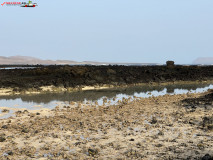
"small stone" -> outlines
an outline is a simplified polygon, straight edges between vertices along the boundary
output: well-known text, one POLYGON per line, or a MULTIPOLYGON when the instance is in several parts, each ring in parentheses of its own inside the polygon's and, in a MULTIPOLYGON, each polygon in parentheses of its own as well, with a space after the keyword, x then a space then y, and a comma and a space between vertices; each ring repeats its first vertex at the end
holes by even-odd
POLYGON ((8 109, 4 109, 3 108, 2 113, 8 113, 10 111, 8 109))
POLYGON ((213 123, 212 125, 208 125, 208 128, 207 126, 208 130, 213 130, 213 123))
POLYGON ((176 142, 176 139, 172 139, 174 140, 171 140, 171 142, 176 142))
POLYGON ((94 156, 98 154, 98 150, 96 149, 90 149, 89 147, 88 151, 89 155, 94 156))
POLYGON ((197 147, 200 149, 204 149, 204 144, 203 143, 199 143, 198 145, 197 143, 197 147))
POLYGON ((7 140, 3 137, 0 137, 0 142, 3 142, 7 140))
POLYGON ((165 134, 161 131, 159 131, 158 135, 164 136, 163 135, 165 134))
POLYGON ((204 157, 203 156, 201 160, 213 160, 213 157, 208 154, 207 153, 204 157))
POLYGON ((25 114, 29 113, 29 111, 25 110, 22 112, 25 114))
POLYGON ((80 142, 76 142, 75 145, 76 146, 80 145, 82 143, 80 142))
POLYGON ((11 155, 13 155, 13 153, 14 152, 10 151, 6 154, 11 155))
POLYGON ((4 125, 0 128, 7 129, 8 129, 8 126, 6 125, 4 125))
POLYGON ((22 111, 19 111, 15 112, 16 115, 18 115, 22 113, 22 111))
POLYGON ((154 124, 158 123, 157 122, 157 119, 154 117, 153 117, 151 122, 149 123, 154 124))
POLYGON ((21 132, 26 133, 30 132, 29 131, 28 129, 24 128, 23 128, 21 132))
POLYGON ((160 144, 157 144, 156 147, 162 147, 164 145, 160 144))

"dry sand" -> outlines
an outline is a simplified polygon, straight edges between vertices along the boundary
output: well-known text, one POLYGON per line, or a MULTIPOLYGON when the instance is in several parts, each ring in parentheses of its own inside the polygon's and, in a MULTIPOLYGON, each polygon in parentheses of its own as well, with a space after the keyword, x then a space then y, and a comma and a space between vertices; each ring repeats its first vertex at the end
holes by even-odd
POLYGON ((116 105, 102 106, 91 104, 84 105, 79 103, 72 103, 68 106, 61 107, 57 107, 53 110, 25 111, 16 111, 16 117, 0 120, 0 159, 20 160, 29 159, 39 159, 43 160, 50 159, 62 159, 66 160, 71 159, 121 159, 142 159, 147 160, 154 159, 158 160, 169 159, 199 159, 204 156, 208 157, 213 156, 213 135, 212 124, 213 106, 211 98, 211 104, 203 102, 196 106, 186 107, 182 100, 189 98, 197 98, 210 93, 196 94, 166 95, 157 97, 143 98, 136 98, 130 103, 128 99, 124 99, 116 105))

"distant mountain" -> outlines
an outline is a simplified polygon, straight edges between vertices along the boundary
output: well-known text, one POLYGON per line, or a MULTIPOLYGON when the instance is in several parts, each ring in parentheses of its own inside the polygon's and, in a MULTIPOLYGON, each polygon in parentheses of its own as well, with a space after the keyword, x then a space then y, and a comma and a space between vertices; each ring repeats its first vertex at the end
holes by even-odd
POLYGON ((16 56, 6 57, 0 56, 0 65, 13 64, 21 64, 26 65, 24 64, 35 65, 39 64, 46 65, 56 64, 60 65, 69 64, 75 64, 79 62, 64 60, 55 60, 57 61, 49 60, 44 60, 32 57, 24 56, 16 56))
POLYGON ((104 62, 88 61, 79 62, 75 61, 67 60, 55 60, 57 61, 51 60, 44 60, 37 58, 25 56, 14 56, 8 57, 0 56, 0 65, 27 65, 25 64, 31 65, 35 65, 39 64, 44 65, 67 65, 65 64, 72 65, 106 65, 160 65, 156 63, 117 63, 113 62, 113 63, 108 62, 104 62))
POLYGON ((213 64, 213 57, 201 57, 197 58, 197 59, 193 61, 193 64, 202 64, 209 65, 213 64))

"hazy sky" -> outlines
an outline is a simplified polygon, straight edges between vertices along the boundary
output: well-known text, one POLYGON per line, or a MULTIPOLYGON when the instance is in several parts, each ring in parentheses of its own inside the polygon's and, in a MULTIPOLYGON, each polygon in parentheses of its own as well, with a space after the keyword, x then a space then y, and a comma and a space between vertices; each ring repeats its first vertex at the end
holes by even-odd
MULTIPOLYGON (((39 6, 35 8, 28 8, 0 6, 0 56, 10 56, 17 55, 32 56, 44 59, 66 59, 80 61, 136 62, 154 62, 163 63, 167 60, 173 60, 179 63, 191 63, 196 57, 213 57, 213 0, 62 0, 64 1, 48 0, 40 1, 36 0, 39 6)), ((1 4, 8 0, 0 0, 1 4)), ((25 1, 15 1, 19 3, 25 1)))

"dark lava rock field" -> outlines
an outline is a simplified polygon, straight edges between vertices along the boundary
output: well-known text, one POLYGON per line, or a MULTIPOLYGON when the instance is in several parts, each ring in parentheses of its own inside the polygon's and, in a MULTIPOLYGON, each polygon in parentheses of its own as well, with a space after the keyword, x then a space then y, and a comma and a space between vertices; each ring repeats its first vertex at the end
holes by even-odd
POLYGON ((5 69, 0 70, 0 88, 9 87, 22 89, 33 88, 38 88, 42 86, 48 86, 52 85, 58 87, 68 87, 89 86, 109 84, 114 86, 120 85, 142 83, 163 82, 186 81, 191 81, 200 80, 198 81, 213 80, 213 66, 170 66, 172 67, 164 66, 70 66, 66 65, 64 66, 41 66, 31 69, 13 69, 9 70, 5 69))

